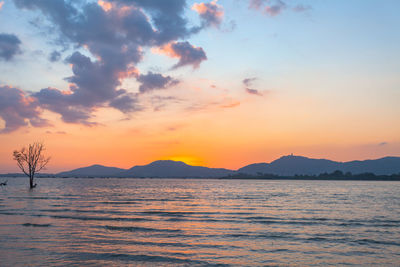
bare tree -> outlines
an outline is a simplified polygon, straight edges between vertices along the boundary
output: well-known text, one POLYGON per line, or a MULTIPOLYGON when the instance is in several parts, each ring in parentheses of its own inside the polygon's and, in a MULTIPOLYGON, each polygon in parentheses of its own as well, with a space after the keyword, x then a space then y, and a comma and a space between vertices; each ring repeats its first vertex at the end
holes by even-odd
POLYGON ((33 188, 37 186, 33 182, 35 174, 41 171, 47 165, 50 160, 50 157, 46 157, 42 154, 45 149, 44 144, 39 142, 32 143, 34 144, 29 144, 28 148, 24 147, 20 150, 15 150, 13 153, 14 158, 17 162, 18 167, 22 170, 24 174, 28 176, 30 181, 30 188, 33 188))

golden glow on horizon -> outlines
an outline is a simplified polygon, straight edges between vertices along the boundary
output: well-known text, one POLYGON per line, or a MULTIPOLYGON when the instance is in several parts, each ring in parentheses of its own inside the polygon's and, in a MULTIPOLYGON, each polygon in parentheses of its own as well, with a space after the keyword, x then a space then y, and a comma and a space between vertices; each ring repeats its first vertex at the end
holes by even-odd
POLYGON ((191 156, 167 156, 160 159, 163 160, 167 160, 180 161, 185 163, 189 165, 196 166, 204 166, 204 160, 201 159, 197 157, 191 156))
MULTIPOLYGON (((321 102, 308 96, 290 96, 272 93, 265 97, 254 96, 243 93, 227 99, 223 90, 214 87, 209 93, 205 90, 196 91, 197 87, 204 89, 213 82, 206 81, 192 84, 183 84, 169 91, 179 93, 182 98, 184 94, 196 94, 197 98, 193 108, 179 103, 169 103, 167 107, 159 111, 134 113, 131 117, 126 117, 119 111, 107 107, 96 110, 94 120, 100 124, 92 127, 63 123, 58 114, 47 111, 42 115, 53 123, 53 127, 39 128, 22 128, 11 134, 0 135, 1 148, 0 153, 0 172, 9 172, 18 171, 12 159, 12 151, 34 141, 41 141, 45 143, 48 153, 52 158, 47 171, 52 172, 63 171, 96 164, 126 168, 138 165, 144 165, 157 160, 171 160, 182 161, 190 165, 236 169, 251 163, 268 162, 291 153, 298 155, 344 161, 371 158, 377 158, 389 155, 400 155, 399 125, 390 120, 381 120, 381 113, 371 114, 368 122, 361 122, 362 114, 347 112, 349 108, 342 104, 340 111, 335 104, 321 102), (388 144, 378 146, 382 141, 388 144), (342 127, 331 127, 339 124, 342 127), (389 133, 386 129, 393 129, 389 133)), ((152 94, 142 96, 151 99, 152 94)))

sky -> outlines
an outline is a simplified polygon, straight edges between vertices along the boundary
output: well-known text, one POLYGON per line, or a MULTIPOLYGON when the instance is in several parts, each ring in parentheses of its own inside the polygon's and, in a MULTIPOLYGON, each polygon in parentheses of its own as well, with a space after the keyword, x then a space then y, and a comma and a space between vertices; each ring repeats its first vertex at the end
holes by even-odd
POLYGON ((221 0, 217 1, 155 0, 36 0, 0 0, 0 172, 17 172, 18 168, 12 158, 12 152, 36 141, 43 142, 51 159, 46 172, 56 172, 96 164, 126 168, 165 159, 179 160, 192 165, 237 169, 250 163, 271 161, 285 155, 291 154, 342 161, 372 159, 387 156, 400 156, 400 15, 400 0, 356 0, 349 1, 291 0, 221 0))

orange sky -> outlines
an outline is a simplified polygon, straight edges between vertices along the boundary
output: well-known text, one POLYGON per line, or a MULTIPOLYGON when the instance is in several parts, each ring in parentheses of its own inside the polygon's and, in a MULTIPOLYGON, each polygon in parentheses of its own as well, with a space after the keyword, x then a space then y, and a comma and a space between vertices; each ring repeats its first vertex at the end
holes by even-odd
MULTIPOLYGON (((230 106, 214 102, 219 99, 213 95, 210 103, 205 95, 197 110, 186 107, 172 107, 161 111, 145 112, 136 118, 126 120, 117 112, 111 112, 107 109, 99 110, 96 115, 99 119, 100 125, 91 127, 56 122, 53 127, 41 128, 25 128, 7 135, 0 135, 2 147, 0 154, 0 167, 3 172, 18 171, 12 159, 12 151, 28 143, 38 140, 46 143, 47 153, 53 157, 47 171, 54 172, 95 164, 125 168, 129 168, 135 165, 147 164, 155 160, 164 159, 180 160, 189 164, 236 169, 248 164, 258 162, 269 162, 281 156, 292 153, 311 157, 332 159, 342 161, 382 157, 388 155, 399 155, 400 144, 397 138, 400 131, 399 125, 393 127, 390 121, 382 121, 378 115, 367 122, 358 121, 357 113, 346 115, 346 111, 334 111, 328 104, 324 106, 318 101, 308 98, 290 98, 271 92, 264 97, 240 95, 232 102, 239 101, 240 105, 230 106), (386 130, 390 126, 394 131, 388 134, 386 130), (295 110, 288 109, 291 106, 296 106, 295 110)), ((57 122, 57 115, 49 113, 48 117, 57 122)), ((221 102, 227 101, 222 98, 221 102)))

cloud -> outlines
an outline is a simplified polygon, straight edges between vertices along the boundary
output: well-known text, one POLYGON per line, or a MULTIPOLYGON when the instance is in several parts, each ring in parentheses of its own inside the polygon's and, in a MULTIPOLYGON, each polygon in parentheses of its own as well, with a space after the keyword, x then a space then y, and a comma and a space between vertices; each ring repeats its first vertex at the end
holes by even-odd
POLYGON ((171 41, 188 37, 193 34, 199 32, 202 28, 199 26, 189 27, 188 22, 184 15, 186 7, 186 0, 163 1, 157 0, 111 0, 107 2, 121 4, 132 7, 143 9, 150 17, 152 23, 155 27, 155 40, 160 45, 167 43, 171 41))
POLYGON ((53 132, 48 130, 44 133, 49 134, 54 134, 61 135, 65 135, 68 133, 64 131, 59 131, 53 132))
POLYGON ((275 16, 279 14, 286 8, 286 4, 283 1, 279 0, 274 0, 276 1, 272 4, 269 4, 265 7, 264 12, 271 16, 275 16))
POLYGON ((251 85, 253 82, 254 81, 258 78, 254 77, 251 77, 253 78, 247 78, 243 79, 242 83, 247 87, 251 86, 251 85))
POLYGON ((49 56, 49 61, 54 62, 59 61, 61 57, 61 53, 57 51, 53 51, 49 56))
POLYGON ((32 95, 38 100, 40 106, 49 110, 60 114, 63 121, 69 123, 81 123, 87 125, 94 125, 89 120, 92 107, 88 107, 84 105, 77 105, 74 101, 75 95, 65 91, 61 91, 55 88, 45 88, 32 95))
POLYGON ((0 33, 0 60, 2 59, 8 61, 12 59, 16 54, 20 53, 20 46, 21 42, 19 38, 15 35, 12 34, 0 33))
POLYGON ((4 4, 4 1, 0 1, 0 10, 1 10, 4 4))
POLYGON ((223 19, 224 13, 222 6, 218 5, 216 0, 208 3, 195 3, 192 7, 192 9, 196 11, 199 15, 202 21, 203 26, 206 27, 210 26, 219 27, 223 19))
MULTIPOLYGON (((276 16, 280 14, 285 10, 288 9, 289 5, 288 6, 287 1, 279 0, 250 0, 249 7, 250 8, 262 11, 263 13, 272 17, 276 16)), ((298 4, 295 6, 290 7, 290 9, 296 12, 305 12, 312 9, 312 7, 308 5, 298 4)))
POLYGON ((382 142, 377 145, 379 146, 384 146, 388 144, 387 142, 382 142))
POLYGON ((136 95, 131 93, 126 93, 110 101, 109 106, 119 110, 125 113, 126 113, 143 110, 141 106, 138 102, 136 95))
POLYGON ((194 68, 198 68, 201 62, 208 59, 204 50, 200 47, 196 47, 190 44, 190 43, 186 41, 184 42, 177 42, 168 44, 162 47, 156 51, 167 55, 173 58, 179 58, 178 63, 173 66, 173 70, 174 69, 185 66, 190 65, 194 68))
POLYGON ((245 89, 247 93, 255 95, 262 96, 263 94, 257 90, 255 89, 245 88, 247 89, 245 89))
POLYGON ((141 74, 137 79, 141 84, 139 88, 140 93, 143 93, 151 91, 157 89, 164 89, 177 84, 179 83, 179 81, 169 76, 164 76, 161 74, 150 72, 146 73, 148 74, 141 74))
POLYGON ((167 105, 168 104, 172 102, 173 103, 178 104, 182 102, 184 100, 175 96, 160 96, 156 95, 151 97, 150 101, 154 111, 160 111, 164 109, 167 105))
POLYGON ((36 127, 40 127, 49 125, 48 122, 40 117, 41 111, 36 100, 34 98, 27 96, 22 90, 15 88, 7 86, 0 86, 0 116, 5 122, 5 127, 0 130, 0 133, 8 133, 16 130, 24 126, 30 125, 36 127))
POLYGON ((263 95, 259 90, 248 88, 251 87, 254 81, 258 79, 256 77, 252 77, 250 78, 246 78, 242 80, 242 82, 245 87, 245 91, 250 94, 255 95, 261 96, 263 95))
POLYGON ((249 3, 249 8, 258 9, 260 9, 264 3, 265 0, 250 0, 249 3))
POLYGON ((294 11, 297 12, 305 12, 310 10, 313 8, 311 7, 312 6, 299 4, 294 7, 293 8, 294 11))
POLYGON ((238 101, 237 101, 230 103, 221 105, 220 107, 223 108, 232 108, 236 107, 240 105, 240 102, 238 101))
MULTIPOLYGON (((154 74, 140 75, 136 66, 143 58, 143 47, 162 47, 170 43, 175 57, 179 58, 179 62, 173 67, 175 68, 191 64, 194 68, 207 58, 202 48, 192 46, 187 42, 176 42, 200 31, 202 26, 189 26, 184 14, 186 4, 185 0, 166 1, 150 0, 102 0, 97 3, 89 1, 43 0, 34 1, 28 0, 14 0, 15 5, 20 9, 38 10, 57 28, 57 38, 63 44, 67 43, 78 50, 71 55, 66 60, 71 66, 73 75, 64 79, 70 83, 69 90, 65 91, 55 88, 45 88, 32 95, 38 102, 43 107, 59 114, 64 122, 92 125, 92 113, 97 109, 103 107, 109 107, 117 109, 124 113, 137 111, 141 109, 136 95, 120 88, 123 80, 132 77, 143 80, 139 90, 142 92, 155 89, 166 88, 174 83, 175 79, 171 77, 154 74), (82 52, 84 48, 90 55, 82 52)), ((50 56, 50 60, 56 60, 60 57, 55 50, 50 56)))

